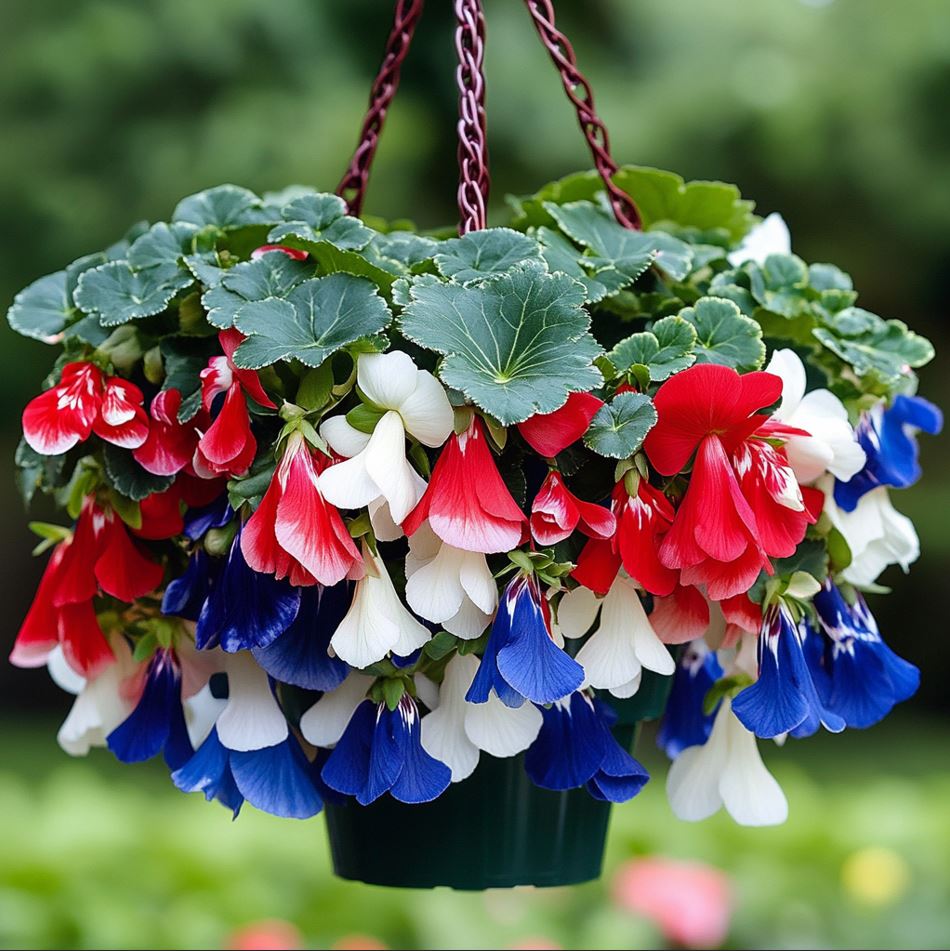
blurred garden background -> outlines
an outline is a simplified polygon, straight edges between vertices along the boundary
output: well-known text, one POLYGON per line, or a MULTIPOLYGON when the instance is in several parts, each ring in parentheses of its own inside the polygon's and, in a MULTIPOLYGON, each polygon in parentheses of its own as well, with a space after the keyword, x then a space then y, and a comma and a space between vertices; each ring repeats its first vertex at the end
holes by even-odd
MULTIPOLYGON (((950 485, 947 440, 931 440, 922 446, 925 482, 893 499, 917 524, 925 554, 908 578, 888 574, 896 593, 872 602, 888 642, 925 672, 920 695, 879 728, 765 751, 790 800, 791 820, 779 830, 740 830, 722 816, 695 826, 675 822, 664 800, 663 769, 648 732, 642 740, 644 760, 660 774, 639 799, 615 810, 604 881, 568 890, 476 894, 396 892, 343 883, 330 875, 321 819, 302 826, 246 811, 233 826, 226 811, 175 791, 159 766, 119 767, 105 752, 72 762, 56 747, 55 730, 71 702, 39 672, 0 669, 0 946, 31 948, 251 948, 259 922, 287 922, 276 946, 426 948, 630 948, 720 943, 711 921, 728 922, 723 945, 738 948, 941 948, 950 940, 950 726, 947 572, 950 567, 950 485), (667 896, 654 902, 654 921, 637 910, 638 872, 646 855, 702 864, 666 866, 667 896), (677 935, 657 909, 678 897, 686 903, 671 919, 701 929, 677 935), (691 890, 678 876, 698 874, 706 884, 691 890)), ((795 251, 809 261, 832 261, 851 273, 866 308, 905 320, 947 353, 950 249, 950 5, 944 0, 726 0, 559 0, 558 14, 595 89, 619 159, 737 183, 762 213, 780 209, 791 226, 795 251)), ((35 0, 3 4, 0 17, 0 303, 37 277, 114 241, 134 220, 165 218, 181 196, 226 180, 261 191, 299 182, 332 190, 348 160, 391 18, 389 0, 138 0, 35 0)), ((590 163, 572 113, 520 2, 488 0, 487 76, 494 224, 505 222, 504 194, 523 192, 590 163)), ((429 0, 381 146, 366 211, 432 226, 453 221, 456 172, 451 4, 429 0)), ((40 573, 11 474, 21 408, 47 372, 50 354, 3 327, 0 444, 9 463, 0 506, 0 602, 5 605, 3 641, 10 646, 40 573)), ((950 407, 950 378, 939 360, 921 372, 921 392, 945 408, 950 407)))

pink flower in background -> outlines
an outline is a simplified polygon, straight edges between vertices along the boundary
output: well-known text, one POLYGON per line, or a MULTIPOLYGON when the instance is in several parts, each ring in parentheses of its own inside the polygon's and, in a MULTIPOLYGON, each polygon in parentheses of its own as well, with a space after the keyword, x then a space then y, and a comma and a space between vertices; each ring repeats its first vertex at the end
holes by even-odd
POLYGON ((551 940, 542 936, 532 936, 520 940, 509 946, 512 951, 561 951, 562 946, 551 940))
POLYGON ((654 923, 668 941, 676 945, 691 948, 711 948, 720 946, 727 936, 732 908, 732 892, 728 876, 719 869, 696 862, 683 862, 657 856, 630 860, 619 867, 612 882, 612 897, 615 904, 625 910, 641 915, 654 923))
POLYGON ((352 934, 341 937, 332 946, 333 951, 388 951, 388 946, 378 939, 372 936, 359 934, 352 934))
POLYGON ((229 937, 226 946, 230 951, 296 951, 303 948, 303 939, 298 929, 290 923, 279 919, 273 919, 247 924, 236 929, 229 937))

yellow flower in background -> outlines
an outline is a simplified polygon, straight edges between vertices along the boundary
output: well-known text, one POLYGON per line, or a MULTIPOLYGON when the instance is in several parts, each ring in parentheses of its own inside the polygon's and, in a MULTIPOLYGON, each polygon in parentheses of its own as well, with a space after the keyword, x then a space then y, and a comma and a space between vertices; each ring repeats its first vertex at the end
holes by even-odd
POLYGON ((910 869, 905 859, 897 852, 889 848, 872 846, 856 850, 843 863, 841 871, 842 884, 847 894, 856 901, 875 906, 888 906, 900 900, 908 890, 911 878, 910 869))

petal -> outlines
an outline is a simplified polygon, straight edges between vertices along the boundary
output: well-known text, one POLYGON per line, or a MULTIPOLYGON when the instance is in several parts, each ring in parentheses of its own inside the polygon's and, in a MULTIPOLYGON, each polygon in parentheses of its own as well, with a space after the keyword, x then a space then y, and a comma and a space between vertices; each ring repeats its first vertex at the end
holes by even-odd
POLYGON ((788 815, 788 803, 781 788, 762 762, 754 736, 741 725, 728 711, 728 702, 724 701, 719 717, 726 715, 729 740, 728 763, 719 780, 719 791, 726 809, 735 821, 745 826, 764 826, 784 823, 788 815))
POLYGON ((41 666, 51 658, 51 653, 59 643, 59 612, 53 602, 53 596, 59 585, 60 568, 69 545, 64 542, 55 547, 47 564, 28 612, 19 630, 9 660, 15 666, 27 668, 41 666))
POLYGON ((94 422, 93 428, 97 435, 109 442, 125 448, 136 449, 145 443, 148 433, 148 419, 142 407, 143 396, 138 387, 117 377, 111 377, 106 383, 100 407, 100 414, 94 422))
POLYGON ((732 718, 728 702, 724 700, 716 717, 708 740, 702 746, 692 746, 682 751, 672 763, 667 776, 666 789, 670 806, 677 818, 687 821, 699 821, 712 815, 723 806, 723 798, 720 791, 720 782, 727 767, 730 746, 728 720, 732 718))
POLYGON ((348 458, 358 455, 367 445, 370 439, 370 435, 354 428, 347 421, 344 415, 340 415, 324 419, 319 430, 322 437, 338 455, 348 458))
POLYGON ((561 408, 551 413, 536 415, 518 425, 519 432, 532 449, 540 455, 546 457, 555 456, 584 435, 589 427, 591 421, 598 411, 604 404, 602 400, 589 393, 572 393, 561 408))
POLYGON ((217 799, 230 809, 236 818, 245 800, 236 787, 230 767, 230 752, 219 742, 216 731, 212 729, 190 760, 185 765, 173 772, 171 777, 176 786, 184 792, 203 792, 207 801, 217 799))
POLYGON ((130 538, 124 524, 112 514, 105 531, 105 544, 101 554, 95 563, 95 575, 103 591, 123 601, 131 602, 158 589, 165 574, 162 565, 151 561, 130 538))
POLYGON ((32 400, 23 412, 22 421, 25 440, 35 451, 43 455, 59 455, 90 436, 94 421, 98 415, 102 397, 102 373, 91 363, 70 363, 63 368, 60 384, 32 400))
POLYGON ((490 616, 498 606, 498 587, 484 554, 476 552, 464 552, 459 570, 459 579, 466 594, 480 611, 490 616))
POLYGON ((513 756, 527 749, 536 739, 543 723, 541 711, 533 704, 527 703, 515 708, 505 705, 495 694, 491 694, 485 704, 466 703, 464 714, 464 728, 466 736, 474 746, 496 757, 503 758, 513 756))
POLYGON ((86 685, 87 680, 73 669, 66 660, 61 647, 57 646, 50 651, 46 662, 49 674, 54 683, 61 689, 74 695, 78 695, 86 685))
POLYGON ((220 741, 227 749, 242 751, 257 750, 283 742, 289 734, 287 722, 271 690, 267 675, 247 652, 241 652, 227 657, 228 692, 228 704, 217 720, 217 730, 220 741))
POLYGON ((791 254, 791 241, 788 227, 781 215, 774 211, 752 228, 737 249, 729 254, 728 259, 730 264, 735 267, 747 261, 753 261, 761 265, 770 254, 791 254))
POLYGON ((452 433, 454 420, 454 412, 443 387, 429 371, 420 370, 417 375, 415 390, 397 407, 407 431, 424 445, 434 449, 441 446, 452 433))
POLYGON ((279 817, 305 819, 314 816, 322 809, 323 801, 314 784, 309 764, 295 737, 289 736, 281 743, 262 749, 232 752, 230 762, 235 784, 246 800, 260 810, 279 817))
POLYGON ((357 672, 351 671, 341 685, 334 690, 328 692, 302 715, 300 722, 300 730, 305 739, 314 746, 327 747, 335 745, 343 734, 355 710, 366 697, 367 692, 373 684, 374 678, 357 672))
POLYGON ((365 449, 353 457, 331 465, 320 474, 318 484, 320 492, 332 505, 345 509, 358 509, 366 506, 382 496, 380 487, 368 472, 366 461, 369 443, 365 449))
POLYGON ((581 517, 577 501, 567 488, 558 472, 552 469, 548 474, 533 502, 530 522, 532 533, 540 545, 553 545, 569 537, 576 528, 581 517))
POLYGON ((560 632, 567 638, 576 638, 583 637, 592 627, 596 619, 602 603, 591 590, 585 587, 579 587, 565 593, 558 604, 557 611, 557 621, 560 632))
POLYGON ((243 393, 239 385, 233 384, 228 390, 221 409, 211 426, 199 440, 199 450, 210 463, 219 466, 229 466, 245 454, 249 445, 257 445, 251 430, 248 411, 243 393))
POLYGON ((359 388, 369 401, 384 410, 398 410, 404 402, 411 397, 417 385, 418 370, 410 357, 402 351, 395 350, 388 353, 376 354, 361 354, 358 359, 357 368, 357 383, 359 388))
POLYGON ((172 538, 184 531, 184 523, 181 508, 181 497, 176 485, 163 492, 152 493, 140 502, 139 507, 142 519, 142 523, 139 528, 133 530, 137 537, 149 540, 163 540, 172 538))
POLYGON ((579 584, 600 595, 606 594, 613 582, 621 565, 621 556, 615 551, 613 543, 601 539, 593 538, 586 543, 582 550, 576 567, 571 575, 579 584))
POLYGON ((405 723, 407 733, 403 748, 402 767, 391 787, 391 795, 398 801, 406 803, 419 803, 432 801, 444 792, 452 780, 452 774, 449 767, 432 756, 425 750, 421 742, 420 716, 414 701, 407 695, 402 698, 396 713, 405 723))
POLYGON ((558 703, 542 710, 543 723, 537 738, 525 755, 525 769, 533 783, 546 789, 565 790, 582 786, 598 771, 607 753, 607 738, 609 734, 604 730, 591 701, 582 693, 573 693, 569 702, 558 703))
POLYGON ((405 592, 408 605, 419 616, 436 623, 441 623, 455 616, 459 611, 466 596, 460 580, 460 572, 466 552, 442 543, 436 556, 418 567, 407 580, 405 592))
POLYGON ((455 655, 446 667, 439 691, 439 706, 422 719, 421 740, 424 749, 432 756, 448 766, 451 771, 452 782, 458 782, 468 777, 474 771, 479 759, 479 747, 466 735, 465 724, 466 710, 475 706, 467 704, 464 698, 479 666, 476 658, 471 655, 455 655))
POLYGON ((390 787, 398 772, 400 764, 396 756, 382 756, 391 750, 392 743, 377 742, 376 727, 380 713, 380 708, 369 700, 361 700, 355 708, 338 742, 323 767, 320 778, 331 788, 346 795, 357 796, 361 804, 367 804, 390 787))
POLYGON ((420 480, 406 459, 405 436, 402 420, 398 413, 389 411, 379 420, 363 455, 366 472, 378 488, 378 492, 387 499, 393 521, 400 524, 421 499, 420 480))
POLYGON ((472 601, 465 599, 457 613, 442 623, 442 627, 450 633, 463 639, 470 640, 476 639, 482 635, 492 622, 493 612, 487 613, 480 610, 472 601))
POLYGON ((584 686, 592 686, 599 689, 618 687, 632 680, 640 673, 641 663, 637 655, 632 621, 637 612, 644 614, 635 588, 631 582, 619 576, 604 599, 598 628, 584 644, 577 655, 577 661, 584 669, 585 675, 584 686))
POLYGON ((69 666, 87 678, 91 679, 113 664, 115 658, 111 647, 102 631, 92 602, 89 601, 65 605, 59 609, 59 620, 58 633, 64 656, 69 666))
POLYGON ((775 350, 766 368, 766 372, 779 376, 782 381, 782 394, 779 406, 774 414, 774 418, 781 421, 791 422, 792 417, 804 397, 806 388, 806 376, 804 364, 796 352, 787 348, 775 350))

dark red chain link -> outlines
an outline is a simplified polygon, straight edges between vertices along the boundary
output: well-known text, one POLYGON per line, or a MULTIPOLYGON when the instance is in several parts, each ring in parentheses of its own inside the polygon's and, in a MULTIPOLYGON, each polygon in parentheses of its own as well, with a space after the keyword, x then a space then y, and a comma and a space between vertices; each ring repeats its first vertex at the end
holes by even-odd
POLYGON ((408 52, 415 29, 424 6, 424 0, 397 0, 393 26, 386 45, 385 54, 371 91, 368 110, 362 126, 358 145, 347 169, 335 192, 344 198, 351 214, 358 215, 361 211, 371 167, 387 112, 398 88, 402 64, 408 52))
POLYGON ((632 198, 612 180, 618 166, 611 155, 607 130, 596 112, 591 87, 577 66, 575 53, 568 39, 555 27, 555 13, 551 0, 524 0, 539 34, 560 74, 564 88, 576 111, 578 121, 588 143, 597 170, 603 180, 613 212, 619 223, 625 227, 638 230, 642 227, 640 214, 632 198))
POLYGON ((485 108, 485 87, 483 71, 485 26, 481 0, 455 0, 454 4, 457 23, 455 41, 458 58, 456 77, 459 94, 458 149, 459 177, 458 198, 460 234, 485 228, 487 224, 486 210, 490 183, 487 148, 487 130, 485 108))

